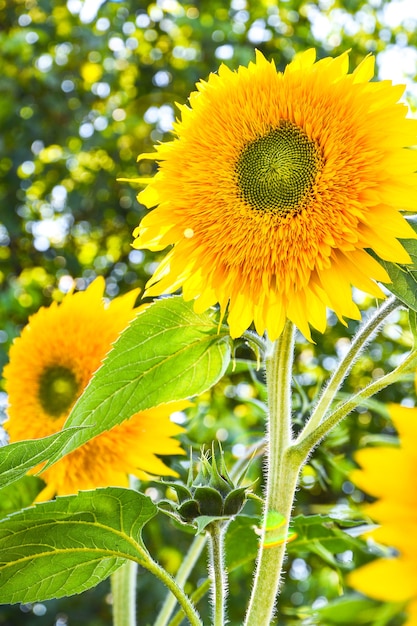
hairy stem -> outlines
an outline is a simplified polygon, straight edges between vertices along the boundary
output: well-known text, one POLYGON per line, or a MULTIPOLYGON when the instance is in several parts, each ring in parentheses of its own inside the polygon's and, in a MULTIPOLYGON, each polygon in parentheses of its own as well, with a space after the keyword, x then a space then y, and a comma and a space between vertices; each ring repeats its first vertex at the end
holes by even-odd
POLYGON ((170 575, 157 563, 150 558, 145 562, 141 563, 145 568, 153 574, 171 591, 182 608, 191 626, 204 626, 197 611, 194 605, 184 591, 170 575))
POLYGON ((209 540, 210 576, 212 580, 213 600, 213 626, 224 626, 225 622, 225 600, 227 592, 227 579, 224 561, 224 554, 223 541, 225 529, 224 521, 214 521, 207 529, 209 540))
POLYGON ((333 412, 312 432, 307 436, 296 442, 293 448, 293 452, 302 462, 306 460, 309 455, 314 448, 330 431, 337 424, 353 410, 360 405, 366 400, 388 386, 396 382, 408 373, 414 373, 417 367, 417 350, 412 350, 399 366, 384 376, 374 381, 346 401, 337 406, 333 412))
POLYGON ((291 429, 291 384, 294 344, 294 328, 291 322, 287 322, 283 332, 266 357, 266 369, 268 393, 269 416, 268 431, 267 486, 263 528, 253 589, 245 621, 245 626, 269 626, 273 615, 276 596, 278 592, 285 552, 285 543, 271 546, 274 533, 268 526, 268 514, 277 512, 285 517, 286 525, 283 531, 287 533, 300 466, 291 453, 292 434, 291 429))
POLYGON ((138 565, 135 561, 127 561, 122 566, 111 575, 111 586, 113 602, 113 626, 136 626, 136 581, 138 565))
MULTIPOLYGON (((195 589, 193 593, 191 594, 190 598, 194 604, 198 604, 198 603, 210 589, 212 582, 210 578, 207 578, 199 587, 195 589)), ((180 626, 180 625, 184 618, 184 613, 182 609, 180 609, 170 622, 168 626, 180 626)))
POLYGON ((354 363, 379 327, 390 314, 397 308, 401 306, 401 302, 393 295, 381 305, 369 319, 362 324, 352 342, 350 348, 346 354, 341 360, 336 369, 333 373, 306 425, 300 434, 298 440, 300 442, 305 439, 319 426, 330 407, 345 378, 350 371, 354 363))
MULTIPOLYGON (((206 543, 206 536, 202 534, 195 537, 186 555, 183 560, 175 578, 175 582, 179 587, 183 588, 186 581, 201 553, 206 543)), ((155 622, 154 626, 164 626, 168 623, 177 603, 175 596, 171 592, 167 596, 165 601, 155 622)))

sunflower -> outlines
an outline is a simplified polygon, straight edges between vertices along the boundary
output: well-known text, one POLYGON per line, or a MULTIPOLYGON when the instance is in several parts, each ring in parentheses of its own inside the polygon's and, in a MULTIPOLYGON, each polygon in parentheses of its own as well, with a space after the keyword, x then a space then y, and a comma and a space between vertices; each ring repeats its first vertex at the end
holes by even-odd
POLYGON ((383 446, 359 451, 355 457, 361 468, 352 472, 351 479, 359 488, 377 498, 376 502, 362 507, 365 513, 381 525, 369 534, 378 542, 394 548, 399 556, 377 559, 351 573, 348 579, 349 584, 369 597, 384 601, 401 602, 408 602, 408 626, 417 626, 417 544, 415 540, 417 533, 417 409, 406 408, 399 405, 391 405, 390 410, 391 417, 400 437, 400 447, 383 446))
MULTIPOLYGON (((72 407, 120 333, 136 315, 139 309, 133 309, 139 290, 133 290, 105 305, 103 298, 105 282, 100 276, 83 292, 68 294, 59 306, 56 302, 47 308, 42 308, 29 318, 29 322, 10 349, 10 360, 4 371, 6 390, 9 395, 8 420, 5 424, 11 442, 44 437, 61 430, 72 407)), ((91 489, 103 486, 128 486, 128 473, 143 478, 149 474, 160 475, 176 474, 155 455, 183 454, 180 443, 172 437, 184 430, 169 419, 171 413, 187 406, 188 402, 176 402, 137 413, 128 420, 97 436, 40 474, 47 485, 38 498, 43 500, 54 496, 75 493, 81 489, 91 489)))
POLYGON ((406 148, 416 142, 417 120, 406 119, 407 107, 398 102, 405 88, 387 82, 371 82, 375 60, 368 56, 350 75, 348 53, 316 62, 314 49, 297 56, 281 73, 257 51, 255 62, 234 72, 222 65, 217 73, 198 83, 187 105, 180 106, 181 118, 174 125, 174 141, 156 146, 156 152, 138 157, 158 161, 158 171, 152 179, 135 179, 149 184, 137 199, 149 208, 157 207, 146 215, 134 232, 134 247, 157 251, 174 244, 147 285, 146 295, 153 296, 173 292, 182 286, 184 299, 195 300, 195 311, 201 312, 218 302, 223 313, 228 309, 228 321, 232 337, 240 336, 253 322, 259 334, 267 330, 272 340, 280 335, 287 317, 310 339, 310 324, 321 332, 325 331, 327 307, 340 317, 359 319, 360 313, 352 298, 352 285, 380 299, 385 296, 375 281, 391 282, 385 270, 369 253, 368 248, 387 261, 410 264, 410 257, 397 239, 416 237, 399 210, 414 210, 417 205, 417 153, 406 148))

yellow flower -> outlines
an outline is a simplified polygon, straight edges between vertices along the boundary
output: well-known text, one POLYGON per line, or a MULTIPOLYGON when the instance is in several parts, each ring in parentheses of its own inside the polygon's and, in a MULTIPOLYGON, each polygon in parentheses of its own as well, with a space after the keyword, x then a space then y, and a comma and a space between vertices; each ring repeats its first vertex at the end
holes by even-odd
MULTIPOLYGON (((9 395, 8 420, 5 425, 12 443, 20 440, 41 438, 61 430, 72 407, 120 333, 136 315, 139 309, 133 309, 138 293, 138 289, 116 298, 106 307, 103 298, 105 282, 100 276, 85 291, 67 295, 61 304, 53 303, 49 308, 42 308, 30 318, 28 324, 10 348, 10 360, 4 371, 6 389, 9 395)), ((63 458, 41 475, 47 486, 37 499, 47 499, 56 494, 61 495, 75 493, 79 490, 107 486, 128 486, 128 473, 143 478, 148 474, 163 475, 176 474, 155 455, 183 454, 180 443, 172 438, 184 430, 169 419, 171 413, 188 405, 188 402, 177 402, 137 413, 128 420, 95 438, 63 458)))
POLYGON ((381 447, 365 449, 358 452, 355 457, 361 469, 354 471, 351 476, 352 481, 361 489, 378 499, 373 503, 362 507, 365 513, 381 525, 370 534, 376 541, 396 549, 398 556, 378 559, 351 573, 348 579, 349 584, 357 590, 373 598, 384 601, 408 602, 408 626, 417 626, 417 447, 417 409, 406 408, 398 405, 391 405, 390 410, 391 417, 400 437, 400 447, 381 447))
POLYGON ((227 308, 231 336, 240 336, 253 322, 259 334, 267 330, 272 340, 280 334, 287 318, 293 321, 306 336, 310 337, 309 323, 323 333, 326 326, 326 306, 340 317, 359 318, 360 314, 352 298, 352 285, 378 298, 385 297, 374 281, 391 282, 386 272, 366 249, 371 249, 384 260, 409 264, 410 258, 397 238, 415 238, 415 234, 398 210, 415 210, 417 203, 417 152, 407 149, 417 138, 417 120, 406 119, 407 107, 397 102, 405 89, 387 82, 368 82, 373 75, 374 59, 368 56, 352 74, 348 74, 348 53, 316 62, 314 49, 297 56, 281 73, 258 52, 256 62, 232 71, 222 64, 218 73, 199 83, 189 99, 190 106, 181 106, 181 118, 174 126, 175 140, 156 146, 156 152, 138 157, 157 160, 159 169, 138 198, 147 207, 159 206, 146 216, 134 232, 134 247, 158 250, 174 244, 148 284, 147 296, 171 293, 182 287, 185 300, 194 300, 197 313, 219 302, 223 314, 227 308))

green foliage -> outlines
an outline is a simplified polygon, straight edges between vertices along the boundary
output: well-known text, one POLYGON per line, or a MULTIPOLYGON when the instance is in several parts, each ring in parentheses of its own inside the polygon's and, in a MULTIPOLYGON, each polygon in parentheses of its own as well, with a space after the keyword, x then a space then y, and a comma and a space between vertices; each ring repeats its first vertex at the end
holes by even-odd
POLYGON ((89 492, 82 492, 75 496, 61 497, 52 502, 43 503, 10 516, 0 522, 0 582, 2 602, 7 603, 40 601, 79 593, 95 585, 106 578, 128 559, 134 560, 146 567, 149 558, 141 539, 141 529, 155 514, 157 509, 150 499, 134 491, 118 488, 108 488, 89 492))
MULTIPOLYGON (((135 200, 136 190, 116 178, 152 175, 153 166, 148 160, 136 165, 136 154, 152 151, 153 144, 168 139, 176 102, 185 103, 197 80, 204 79, 223 62, 232 68, 250 61, 257 47, 282 69, 296 52, 315 46, 319 58, 351 48, 352 65, 373 51, 380 62, 386 49, 415 50, 417 33, 412 20, 403 19, 391 26, 386 19, 387 0, 369 3, 363 0, 259 2, 204 0, 197 2, 105 1, 91 18, 81 11, 82 3, 59 0, 0 0, 0 366, 7 361, 7 349, 32 312, 64 296, 74 283, 82 290, 98 273, 106 276, 106 295, 111 298, 134 287, 143 288, 159 255, 131 250, 132 232, 146 210, 135 200)), ((39 480, 22 478, 27 471, 44 461, 52 460, 147 405, 198 395, 198 400, 188 412, 186 443, 196 448, 219 437, 230 460, 240 459, 246 446, 258 442, 263 437, 266 395, 263 375, 244 344, 237 348, 237 360, 226 369, 231 347, 214 316, 196 317, 190 306, 173 297, 145 310, 118 342, 73 413, 65 431, 41 440, 14 444, 0 449, 1 515, 29 506, 38 491, 39 480), (178 386, 179 358, 187 360, 183 386, 178 386)), ((414 383, 411 377, 379 394, 339 426, 318 448, 303 471, 295 509, 297 540, 289 544, 287 584, 281 597, 282 626, 298 625, 318 598, 327 597, 329 605, 314 611, 316 623, 327 624, 355 623, 397 626, 402 617, 383 620, 384 606, 357 598, 331 602, 343 589, 343 571, 349 567, 336 556, 350 550, 356 563, 364 559, 365 544, 344 531, 350 526, 327 516, 329 512, 344 510, 347 518, 355 518, 354 508, 364 497, 349 480, 354 450, 394 435, 385 403, 415 400, 414 383), (299 559, 309 575, 298 579, 291 566, 299 559)), ((294 377, 293 411, 297 430, 356 329, 355 321, 345 327, 330 315, 327 335, 314 334, 315 346, 298 337, 294 377)), ((405 311, 394 314, 364 355, 358 359, 342 390, 345 398, 393 368, 413 341, 405 311)), ((228 564, 234 572, 230 582, 230 623, 242 623, 242 588, 250 589, 257 542, 258 517, 248 515, 231 522, 226 539, 228 564)), ((190 536, 157 517, 144 528, 150 552, 175 573, 190 536)), ((416 309, 414 268, 385 265, 394 282, 389 288, 410 307, 416 309)), ((140 577, 142 623, 152 623, 154 607, 162 601, 162 589, 140 577)), ((20 514, 35 545, 41 538, 31 518, 37 510, 50 519, 65 506, 58 500, 20 514)), ((0 607, 0 623, 27 624, 27 614, 0 607)), ((206 574, 204 555, 187 583, 192 591, 206 574)), ((79 504, 91 516, 93 499, 83 494, 74 499, 67 523, 79 504)), ((254 460, 248 481, 257 481, 258 494, 263 490, 260 458, 254 460)), ((364 314, 375 306, 374 300, 357 295, 364 314)), ((69 567, 70 554, 56 555, 57 567, 69 567)), ((54 616, 63 611, 62 604, 47 604, 54 616)), ((105 624, 99 612, 84 623, 105 624)), ((414 241, 404 242, 413 258, 417 256, 414 241)), ((66 603, 70 623, 83 623, 85 617, 73 617, 66 603)), ((107 556, 108 572, 121 561, 107 556)), ((99 534, 96 524, 91 523, 91 539, 99 534)), ((113 529, 108 529, 109 546, 114 539, 113 529)), ((152 486, 162 498, 163 488, 152 486)), ((63 582, 62 592, 73 592, 63 582)), ((97 579, 106 575, 104 567, 97 579)))

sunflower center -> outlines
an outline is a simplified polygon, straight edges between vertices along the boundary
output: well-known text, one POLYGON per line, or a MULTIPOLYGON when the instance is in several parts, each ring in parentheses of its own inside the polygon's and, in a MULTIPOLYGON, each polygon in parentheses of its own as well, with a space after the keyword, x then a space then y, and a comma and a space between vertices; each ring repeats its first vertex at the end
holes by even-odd
POLYGON ((55 418, 68 411, 77 397, 79 386, 74 373, 68 368, 61 366, 51 366, 44 371, 40 378, 39 393, 39 398, 42 406, 46 413, 55 418))
POLYGON ((272 211, 283 214, 302 208, 311 192, 312 188, 322 164, 322 158, 317 144, 308 138, 307 134, 295 124, 289 121, 282 121, 279 126, 266 134, 246 145, 239 157, 236 167, 237 178, 240 194, 246 203, 254 209, 264 211, 272 211))

